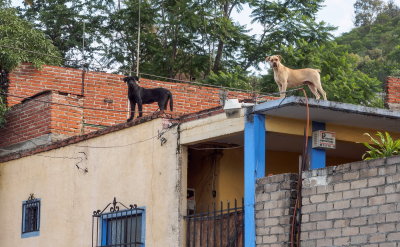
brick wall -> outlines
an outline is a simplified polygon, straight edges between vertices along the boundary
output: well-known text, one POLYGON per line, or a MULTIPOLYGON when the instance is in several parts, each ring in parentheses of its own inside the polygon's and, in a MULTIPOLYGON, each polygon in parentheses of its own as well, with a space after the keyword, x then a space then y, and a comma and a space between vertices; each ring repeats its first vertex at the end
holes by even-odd
POLYGON ((400 156, 395 156, 390 158, 373 160, 367 162, 363 161, 349 164, 306 172, 303 176, 303 186, 302 231, 301 235, 302 241, 302 246, 366 246, 370 247, 387 246, 399 246, 400 242, 400 156))
MULTIPOLYGON (((82 109, 63 105, 51 104, 50 102, 73 105, 82 106, 82 101, 81 97, 62 94, 52 91, 44 91, 29 99, 25 100, 24 102, 13 106, 6 116, 6 124, 4 128, 0 130, 0 147, 5 147, 21 143, 24 143, 13 148, 17 149, 31 148, 37 145, 45 144, 50 142, 81 133, 82 127, 82 109), (31 140, 25 143, 26 140, 31 140)), ((0 153, 8 153, 4 151, 0 153)))
MULTIPOLYGON (((54 66, 45 66, 40 70, 35 69, 29 64, 23 64, 9 74, 9 82, 7 102, 9 106, 19 105, 24 98, 33 96, 47 90, 53 91, 49 99, 54 103, 59 103, 80 106, 81 108, 51 104, 51 123, 49 129, 51 133, 55 133, 61 136, 69 136, 94 131, 105 126, 110 126, 125 122, 129 115, 128 109, 127 86, 122 80, 123 76, 99 72, 84 72, 78 69, 66 68, 54 66)), ((163 87, 168 89, 173 93, 174 112, 166 111, 175 117, 216 107, 220 105, 219 88, 199 86, 194 84, 158 81, 146 79, 141 79, 140 86, 148 88, 163 87)), ((27 141, 31 136, 24 133, 26 128, 19 128, 18 121, 14 121, 14 117, 10 116, 12 120, 6 127, 0 130, 0 135, 8 138, 0 144, 0 148, 23 141, 27 141)), ((253 97, 248 93, 229 91, 227 97, 244 99, 253 97)), ((157 103, 143 106, 144 116, 150 115, 158 109, 157 103)), ((30 112, 37 119, 45 118, 49 113, 40 112, 30 112)), ((37 129, 36 122, 32 122, 31 128, 37 129)))
POLYGON ((387 78, 386 89, 386 96, 385 103, 387 107, 391 109, 400 110, 400 78, 394 77, 389 77, 387 78))
POLYGON ((293 207, 295 203, 298 174, 281 174, 262 178, 257 181, 256 194, 256 245, 267 247, 271 246, 278 247, 278 246, 285 247, 289 246, 290 240, 290 230, 291 216, 293 212, 293 207))

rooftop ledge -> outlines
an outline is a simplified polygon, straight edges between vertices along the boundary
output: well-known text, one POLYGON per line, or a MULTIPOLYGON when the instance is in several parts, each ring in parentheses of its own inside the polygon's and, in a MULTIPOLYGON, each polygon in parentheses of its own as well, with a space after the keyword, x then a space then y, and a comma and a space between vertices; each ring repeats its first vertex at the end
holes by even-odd
MULTIPOLYGON (((310 112, 310 120, 320 122, 365 128, 371 128, 394 132, 400 132, 400 111, 369 107, 358 105, 329 101, 312 99, 308 99, 308 101, 310 112)), ((291 96, 286 98, 270 101, 250 107, 252 113, 263 114, 269 116, 274 116, 298 119, 306 119, 306 99, 303 97, 291 96)))

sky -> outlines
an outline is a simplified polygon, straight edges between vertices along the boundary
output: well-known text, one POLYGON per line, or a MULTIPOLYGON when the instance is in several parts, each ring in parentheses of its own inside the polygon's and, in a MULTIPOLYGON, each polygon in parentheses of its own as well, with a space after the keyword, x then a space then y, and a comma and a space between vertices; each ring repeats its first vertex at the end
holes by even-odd
MULTIPOLYGON (((353 27, 354 14, 354 10, 353 6, 356 0, 325 0, 324 4, 325 6, 320 11, 317 16, 317 21, 323 21, 334 26, 339 28, 332 34, 338 36, 343 33, 350 31, 353 27)), ((261 32, 261 26, 256 24, 250 24, 250 9, 246 6, 240 14, 235 13, 232 17, 236 20, 241 24, 245 24, 252 29, 252 34, 256 34, 261 32)), ((393 0, 398 5, 400 5, 400 0, 393 0)), ((383 1, 388 2, 388 0, 383 1)))

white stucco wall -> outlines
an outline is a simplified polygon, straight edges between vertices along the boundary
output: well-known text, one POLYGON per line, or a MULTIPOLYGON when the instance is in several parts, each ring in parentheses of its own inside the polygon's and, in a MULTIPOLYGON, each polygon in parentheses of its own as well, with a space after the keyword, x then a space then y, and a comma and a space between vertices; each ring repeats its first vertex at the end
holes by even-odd
POLYGON ((180 214, 182 209, 181 178, 182 174, 177 152, 177 127, 170 128, 163 136, 168 140, 162 147, 157 137, 157 130, 162 131, 162 119, 156 119, 151 121, 57 149, 6 162, 0 164, 0 247, 7 247, 81 247, 91 247, 92 229, 92 212, 98 209, 102 210, 115 197, 125 205, 136 204, 140 207, 146 207, 146 246, 182 246, 182 218, 180 214), (25 238, 21 238, 22 202, 28 199, 30 193, 34 193, 35 197, 41 199, 41 217, 40 236, 25 238), (78 164, 82 169, 87 168, 87 173, 77 169, 76 164, 84 154, 79 152, 84 152, 87 158, 78 164), (92 148, 106 145, 110 148, 92 148))

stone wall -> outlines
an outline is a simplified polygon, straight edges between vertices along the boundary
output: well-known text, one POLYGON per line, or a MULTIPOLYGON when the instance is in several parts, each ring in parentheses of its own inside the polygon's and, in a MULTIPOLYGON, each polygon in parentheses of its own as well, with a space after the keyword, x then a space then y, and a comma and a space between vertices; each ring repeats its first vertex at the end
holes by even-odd
MULTIPOLYGON (((400 247, 400 156, 394 156, 389 158, 358 162, 309 171, 303 173, 301 243, 302 247, 341 246, 388 247, 400 247)), ((296 174, 283 174, 268 177, 258 180, 256 194, 256 222, 257 246, 289 246, 290 219, 295 196, 296 174)))
POLYGON ((256 194, 256 245, 268 247, 277 246, 289 246, 290 240, 290 230, 291 216, 293 212, 293 207, 295 203, 297 182, 298 178, 297 174, 281 174, 262 178, 257 181, 256 194))

